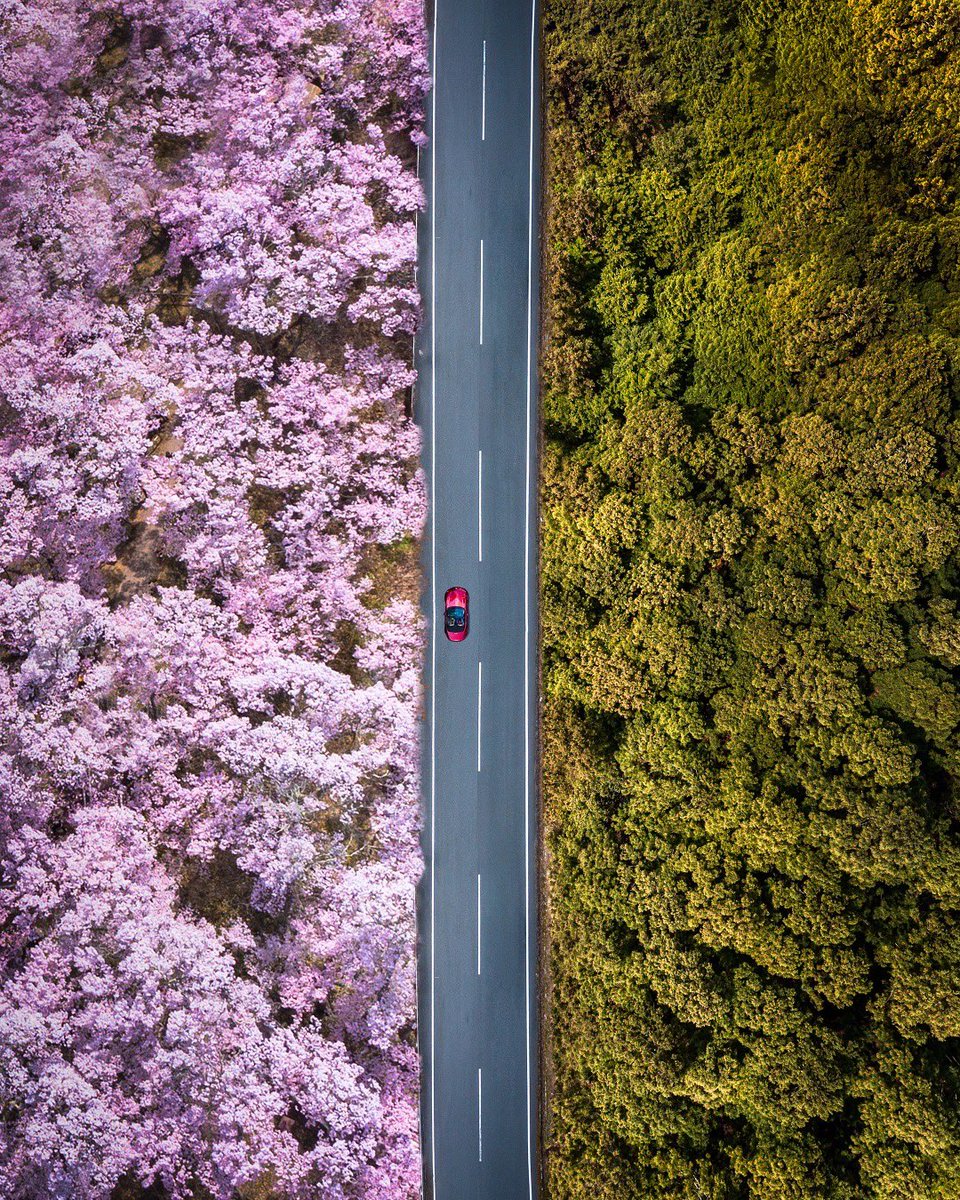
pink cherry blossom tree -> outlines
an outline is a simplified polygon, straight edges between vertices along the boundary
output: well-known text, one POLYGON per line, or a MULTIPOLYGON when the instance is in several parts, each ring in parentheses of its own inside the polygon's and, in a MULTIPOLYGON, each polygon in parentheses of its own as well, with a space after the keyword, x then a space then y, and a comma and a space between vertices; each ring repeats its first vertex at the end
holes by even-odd
POLYGON ((0 892, 0 1194, 11 1200, 106 1200, 143 1195, 286 1200, 405 1200, 418 1194, 414 891, 419 873, 418 721, 421 636, 414 555, 425 508, 416 429, 404 414, 417 316, 415 215, 423 200, 413 165, 427 82, 422 8, 411 0, 192 0, 119 0, 100 8, 69 0, 10 0, 0 8, 0 892))

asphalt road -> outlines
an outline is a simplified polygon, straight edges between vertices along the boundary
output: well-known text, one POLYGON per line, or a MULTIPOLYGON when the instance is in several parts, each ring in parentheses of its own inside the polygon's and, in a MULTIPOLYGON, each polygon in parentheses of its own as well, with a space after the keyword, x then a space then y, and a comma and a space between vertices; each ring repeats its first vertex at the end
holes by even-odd
POLYGON ((531 1200, 537 1194, 536 837, 536 373, 539 116, 536 0, 435 0, 429 147, 419 162, 429 205, 420 223, 420 278, 426 321, 415 350, 420 375, 415 411, 422 426, 431 505, 426 544, 429 632, 424 746, 425 874, 420 903, 420 1039, 424 1075, 422 1118, 425 1194, 435 1200, 531 1200), (464 644, 449 644, 442 632, 443 592, 454 584, 470 592, 471 632, 464 644))

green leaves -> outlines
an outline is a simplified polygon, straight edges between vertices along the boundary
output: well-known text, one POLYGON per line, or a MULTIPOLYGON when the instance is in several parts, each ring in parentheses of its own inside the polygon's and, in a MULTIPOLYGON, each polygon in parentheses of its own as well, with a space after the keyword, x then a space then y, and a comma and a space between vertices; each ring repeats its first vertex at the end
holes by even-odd
POLYGON ((543 518, 544 785, 550 859, 548 883, 555 1086, 548 1168, 554 1199, 960 1200, 960 1070, 954 1062, 960 1004, 960 619, 958 615, 960 264, 955 178, 960 159, 960 20, 942 0, 790 0, 785 4, 649 0, 547 4, 549 182, 543 518))

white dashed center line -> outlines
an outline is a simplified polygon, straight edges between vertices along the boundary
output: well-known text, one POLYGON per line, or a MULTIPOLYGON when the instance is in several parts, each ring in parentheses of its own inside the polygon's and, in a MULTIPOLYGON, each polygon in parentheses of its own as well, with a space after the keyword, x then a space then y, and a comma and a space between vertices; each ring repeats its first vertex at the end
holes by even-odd
POLYGON ((485 141, 485 107, 486 85, 486 40, 484 40, 482 46, 482 101, 481 124, 481 140, 485 141))
POLYGON ((481 976, 481 877, 478 872, 477 879, 477 975, 481 976))
POLYGON ((480 247, 479 256, 480 260, 479 277, 479 344, 483 346, 484 310, 484 246, 483 239, 480 239, 480 247))
POLYGON ((481 770, 481 747, 482 725, 482 661, 478 661, 478 693, 477 716, 477 768, 478 774, 481 770))
POLYGON ((482 1069, 478 1067, 478 1161, 482 1163, 482 1069))
POLYGON ((482 450, 478 450, 478 561, 482 563, 483 559, 483 524, 482 491, 483 476, 482 465, 482 450))

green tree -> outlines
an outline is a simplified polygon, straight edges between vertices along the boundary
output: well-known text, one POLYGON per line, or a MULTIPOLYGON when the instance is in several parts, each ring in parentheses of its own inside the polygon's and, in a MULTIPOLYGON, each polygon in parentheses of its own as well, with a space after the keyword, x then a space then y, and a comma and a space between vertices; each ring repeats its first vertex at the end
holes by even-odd
POLYGON ((546 348, 543 360, 542 599, 552 1098, 546 1167, 552 1200, 947 1200, 960 1198, 960 587, 960 7, 940 0, 547 0, 545 18, 547 117, 546 348))

